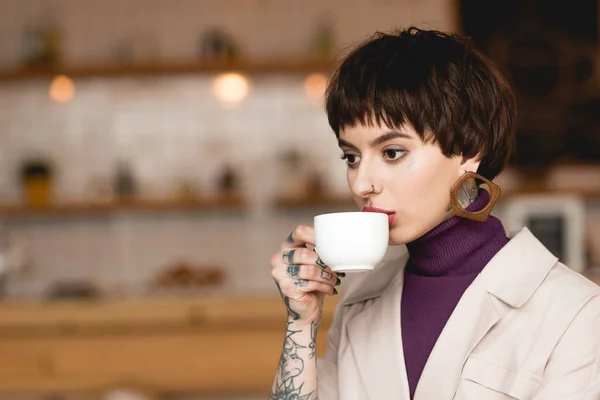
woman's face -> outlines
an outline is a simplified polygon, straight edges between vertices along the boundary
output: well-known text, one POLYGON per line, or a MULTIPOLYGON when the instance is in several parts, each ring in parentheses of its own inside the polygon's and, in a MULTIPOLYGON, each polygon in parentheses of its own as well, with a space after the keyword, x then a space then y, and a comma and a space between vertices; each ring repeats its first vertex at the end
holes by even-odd
POLYGON ((449 215, 450 189, 465 171, 476 171, 479 164, 475 159, 463 160, 461 156, 445 157, 437 143, 432 140, 424 143, 419 136, 409 124, 397 129, 391 129, 384 126, 365 127, 360 124, 340 132, 339 144, 348 165, 347 174, 348 185, 359 208, 368 211, 383 211, 389 214, 390 226, 390 245, 402 244, 415 240, 445 220, 449 215), (376 209, 364 208, 370 205, 376 209), (375 191, 371 192, 373 184, 375 191))

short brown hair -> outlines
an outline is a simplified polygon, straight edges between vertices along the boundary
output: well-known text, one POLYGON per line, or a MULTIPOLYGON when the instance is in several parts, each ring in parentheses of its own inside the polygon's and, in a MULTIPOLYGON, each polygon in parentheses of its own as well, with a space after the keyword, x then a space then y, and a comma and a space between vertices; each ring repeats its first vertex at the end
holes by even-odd
POLYGON ((351 52, 343 61, 329 82, 326 94, 326 109, 330 125, 337 137, 342 129, 358 125, 384 124, 394 129, 408 122, 424 140, 434 139, 440 146, 445 156, 460 155, 466 158, 481 156, 481 163, 478 172, 490 180, 496 177, 508 162, 514 150, 517 109, 514 95, 509 85, 494 64, 465 39, 457 35, 411 27, 389 34, 379 32, 351 52))

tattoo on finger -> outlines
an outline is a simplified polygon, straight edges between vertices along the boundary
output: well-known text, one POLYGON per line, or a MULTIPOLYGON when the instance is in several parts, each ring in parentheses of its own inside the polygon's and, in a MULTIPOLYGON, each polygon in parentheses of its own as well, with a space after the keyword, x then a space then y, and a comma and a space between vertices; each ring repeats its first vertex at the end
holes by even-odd
POLYGON ((324 270, 323 271, 322 269, 320 274, 322 279, 329 280, 333 279, 332 278, 332 274, 331 273, 324 270))
POLYGON ((293 233, 295 232, 291 232, 287 238, 286 241, 291 244, 294 243, 293 233))
POLYGON ((316 261, 316 265, 320 267, 322 269, 326 269, 327 267, 327 266, 320 258, 319 256, 316 261))
POLYGON ((284 262, 287 262, 287 264, 293 264, 294 262, 294 255, 296 251, 295 249, 283 253, 282 257, 284 262))
POLYGON ((308 280, 299 279, 301 280, 295 280, 295 285, 298 287, 306 287, 308 284, 308 280))
POLYGON ((287 274, 288 276, 293 278, 298 277, 300 270, 300 265, 299 265, 293 264, 295 265, 289 265, 287 268, 287 274))

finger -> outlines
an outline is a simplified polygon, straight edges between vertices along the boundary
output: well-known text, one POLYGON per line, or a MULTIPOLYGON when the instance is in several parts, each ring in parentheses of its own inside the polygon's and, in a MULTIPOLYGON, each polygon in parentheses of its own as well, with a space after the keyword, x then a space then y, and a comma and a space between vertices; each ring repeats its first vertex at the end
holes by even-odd
POLYGON ((286 250, 281 253, 281 262, 288 265, 297 264, 316 264, 318 256, 315 252, 309 249, 305 248, 291 248, 293 249, 286 250))
POLYGON ((343 272, 335 272, 328 266, 327 266, 317 254, 317 258, 315 262, 316 265, 320 268, 327 271, 335 274, 336 276, 340 277, 344 277, 347 275, 343 272))
POLYGON ((315 281, 306 280, 302 279, 298 279, 293 281, 295 288, 295 292, 300 294, 304 294, 312 292, 319 292, 330 295, 336 295, 338 294, 337 290, 331 285, 315 281))
POLYGON ((281 261, 285 264, 291 265, 294 264, 302 264, 315 265, 323 269, 328 269, 328 266, 323 262, 315 251, 307 248, 292 248, 281 252, 281 261))
MULTIPOLYGON (((306 248, 299 248, 297 249, 292 249, 282 252, 280 261, 284 264, 291 265, 297 264, 314 265, 323 270, 334 273, 320 258, 314 251, 306 248)), ((276 268, 279 260, 272 258, 271 263, 272 268, 276 268)), ((340 277, 344 277, 346 273, 340 272, 335 274, 340 277)))
POLYGON ((308 244, 314 247, 315 246, 314 235, 314 229, 311 227, 303 225, 299 225, 288 235, 287 239, 283 242, 281 246, 281 250, 287 250, 293 248, 297 248, 304 247, 308 244))
POLYGON ((333 286, 339 286, 341 282, 340 278, 335 275, 331 270, 327 270, 313 265, 303 265, 294 264, 286 266, 285 276, 289 278, 316 281, 333 286))

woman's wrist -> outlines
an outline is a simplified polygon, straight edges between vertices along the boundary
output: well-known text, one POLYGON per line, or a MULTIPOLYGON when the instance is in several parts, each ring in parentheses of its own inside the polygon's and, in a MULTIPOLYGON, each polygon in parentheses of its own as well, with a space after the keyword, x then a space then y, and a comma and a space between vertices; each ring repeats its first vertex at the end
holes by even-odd
POLYGON ((311 332, 311 336, 312 335, 316 336, 316 333, 320 326, 321 320, 320 312, 318 317, 306 317, 298 319, 294 319, 292 316, 288 316, 287 321, 288 330, 307 332, 311 332))
POLYGON ((289 315, 287 321, 289 327, 293 327, 294 330, 308 330, 318 328, 320 324, 320 318, 307 318, 295 319, 289 315))

